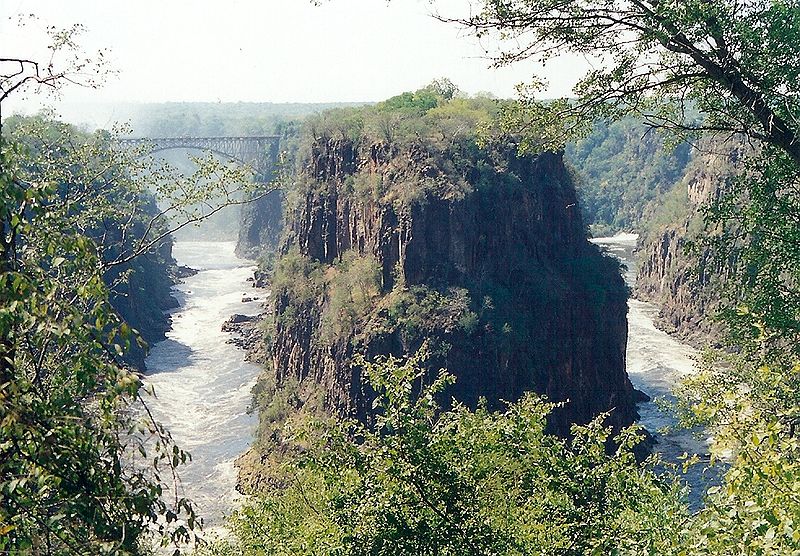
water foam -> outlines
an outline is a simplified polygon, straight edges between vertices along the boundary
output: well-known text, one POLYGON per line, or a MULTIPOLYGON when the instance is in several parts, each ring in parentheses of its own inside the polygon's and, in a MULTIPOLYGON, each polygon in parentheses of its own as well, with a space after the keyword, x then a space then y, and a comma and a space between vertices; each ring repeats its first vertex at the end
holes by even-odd
POLYGON ((173 250, 178 263, 200 270, 196 275, 187 278, 175 288, 180 307, 172 314, 173 324, 166 340, 154 345, 146 361, 148 371, 144 384, 153 386, 157 397, 148 401, 155 415, 171 432, 176 442, 192 454, 192 461, 180 470, 183 493, 194 501, 197 510, 207 525, 219 524, 224 514, 230 512, 239 496, 235 491, 236 473, 233 462, 252 442, 256 417, 247 413, 252 388, 260 368, 244 361, 244 353, 227 342, 231 335, 221 331, 221 324, 235 313, 254 315, 261 311, 258 301, 242 303, 243 296, 252 297, 254 292, 247 280, 253 273, 253 263, 235 257, 233 242, 177 242, 173 250))

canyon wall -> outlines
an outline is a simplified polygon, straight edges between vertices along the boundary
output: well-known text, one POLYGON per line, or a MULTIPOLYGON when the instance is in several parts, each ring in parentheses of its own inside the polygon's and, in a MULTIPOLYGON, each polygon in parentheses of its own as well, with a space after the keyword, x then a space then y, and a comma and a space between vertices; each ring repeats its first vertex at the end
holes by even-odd
POLYGON ((341 139, 329 139, 313 143, 297 181, 299 192, 289 210, 287 236, 273 276, 274 303, 267 370, 273 385, 309 381, 322 387, 325 407, 364 419, 370 411, 371 392, 352 356, 404 355, 427 345, 431 370, 446 367, 458 380, 447 394, 471 406, 485 397, 492 408, 532 390, 564 404, 553 411, 551 428, 566 435, 572 422, 584 423, 602 412, 610 412, 608 422, 617 428, 634 422, 636 395, 625 372, 627 292, 616 263, 588 244, 573 185, 559 154, 518 157, 513 143, 492 151, 459 145, 444 153, 421 143, 405 149, 341 139))
POLYGON ((705 141, 689 165, 683 178, 676 186, 647 232, 642 235, 639 250, 640 263, 635 292, 638 298, 657 303, 662 307, 655 325, 696 347, 718 346, 721 336, 719 326, 713 318, 719 307, 719 289, 724 280, 724 270, 717 267, 708 252, 698 240, 702 236, 713 237, 715 229, 706 229, 702 209, 719 200, 728 185, 737 174, 744 152, 743 145, 705 141))
POLYGON ((241 209, 239 233, 236 249, 236 254, 241 257, 253 259, 260 257, 274 255, 279 244, 284 225, 283 216, 283 192, 278 189, 255 201, 242 205, 241 209))
POLYGON ((156 343, 165 339, 171 325, 171 319, 167 311, 178 307, 178 302, 172 295, 172 288, 183 272, 188 270, 177 266, 172 255, 172 240, 168 237, 154 249, 140 255, 128 263, 109 270, 105 277, 106 282, 111 285, 110 302, 125 322, 140 333, 141 339, 146 342, 145 347, 133 341, 124 358, 125 362, 141 371, 145 371, 145 359, 150 347, 156 343), (127 279, 119 280, 120 275, 127 275, 127 279))

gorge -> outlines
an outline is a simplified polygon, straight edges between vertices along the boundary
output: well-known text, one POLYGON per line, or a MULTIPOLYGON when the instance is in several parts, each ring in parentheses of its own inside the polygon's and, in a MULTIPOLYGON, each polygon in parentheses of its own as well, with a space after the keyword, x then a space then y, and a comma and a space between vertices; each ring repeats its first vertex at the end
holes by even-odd
MULTIPOLYGON (((303 410, 304 405, 368 420, 371 392, 351 363, 355 354, 403 356, 426 346, 430 368, 447 367, 458 380, 447 395, 472 405, 484 396, 494 408, 499 400, 514 400, 529 388, 566 404, 556 409, 549 424, 556 433, 567 434, 571 422, 585 422, 603 411, 611 410, 609 424, 619 428, 639 418, 653 434, 672 421, 652 403, 634 406, 645 399, 635 387, 654 397, 669 396, 670 387, 691 368, 691 352, 651 326, 658 309, 632 299, 626 307, 626 290, 615 264, 586 241, 571 179, 559 155, 518 156, 513 149, 460 153, 462 182, 440 161, 449 158, 421 144, 407 149, 378 143, 328 138, 311 142, 292 191, 288 191, 287 231, 282 244, 277 244, 276 222, 282 213, 280 197, 265 198, 244 212, 237 251, 255 255, 260 248, 267 253, 258 278, 274 290, 262 331, 250 328, 252 356, 264 365, 253 402, 262 415, 255 444, 239 461, 239 487, 255 493, 269 481, 274 452, 281 452, 281 423, 271 422, 277 412, 303 410), (626 364, 635 384, 627 379, 626 364)), ((703 449, 687 434, 658 437, 659 449, 672 462, 683 452, 703 449)), ((614 249, 628 268, 625 284, 632 287, 633 243, 624 237, 594 242, 614 249)))
POLYGON ((180 445, 191 452, 192 460, 181 473, 183 494, 192 498, 208 526, 220 526, 222 516, 230 511, 236 498, 234 459, 250 445, 256 420, 247 410, 251 400, 251 391, 260 368, 245 361, 245 354, 229 342, 231 335, 221 330, 222 324, 233 314, 256 315, 259 310, 259 293, 248 280, 254 269, 252 262, 234 256, 234 242, 180 241, 175 244, 174 255, 178 263, 197 270, 196 274, 184 279, 173 290, 179 306, 171 314, 172 326, 165 340, 154 344, 146 359, 147 371, 145 385, 154 389, 156 397, 148 397, 147 402, 158 419, 165 423, 180 445))
MULTIPOLYGON (((518 155, 514 142, 476 149, 472 135, 455 136, 448 145, 434 139, 387 143, 365 135, 353 138, 338 131, 306 139, 291 186, 244 207, 236 252, 261 260, 255 282, 273 289, 260 325, 246 324, 250 359, 265 367, 260 372, 229 344, 210 357, 234 358, 254 390, 253 406, 261 421, 252 416, 237 431, 248 438, 217 454, 205 441, 194 445, 193 432, 178 427, 199 459, 188 468, 194 483, 199 469, 231 492, 236 479, 232 463, 248 445, 251 431, 256 443, 238 459, 238 488, 252 494, 271 482, 282 451, 282 426, 288 412, 323 411, 368 420, 373 393, 352 364, 354 356, 404 355, 427 348, 429 369, 448 368, 458 377, 455 385, 445 394, 474 407, 482 396, 494 408, 529 389, 565 403, 550 416, 551 431, 566 435, 572 422, 584 423, 610 409, 608 423, 618 429, 638 420, 656 437, 656 450, 673 463, 683 453, 703 453, 706 447, 687 432, 660 433, 675 420, 646 398, 670 398, 672 387, 693 368, 692 351, 654 327, 664 314, 658 305, 627 298, 626 287, 636 287, 635 237, 600 238, 588 244, 573 182, 560 154, 518 155), (627 269, 622 280, 614 260, 600 255, 594 244, 618 257, 627 269)), ((243 387, 236 386, 236 403, 210 410, 224 422, 244 410, 243 387)), ((200 501, 211 508, 212 523, 231 507, 200 489, 200 501)), ((183 402, 160 408, 169 423, 187 420, 183 402)), ((163 388, 185 379, 182 372, 153 374, 163 388)), ((425 113, 410 115, 436 131, 454 122, 425 121, 425 113)), ((152 355, 160 368, 185 365, 163 360, 158 345, 152 355)), ((237 266, 228 242, 219 264, 237 266)), ((185 248, 194 243, 178 242, 178 261, 186 265, 185 248)), ((703 485, 702 471, 694 468, 688 482, 703 485)), ((184 307, 177 312, 181 319, 194 320, 193 309, 184 307)), ((221 342, 225 334, 209 325, 206 332, 221 342)), ((204 399, 209 389, 190 381, 204 399)), ((186 337, 181 320, 173 334, 186 337)), ((190 299, 207 290, 193 287, 190 299)), ((202 271, 191 283, 212 275, 202 271)), ((216 252, 215 244, 206 244, 206 253, 216 252)))
POLYGON ((19 556, 265 556, 639 556, 800 556, 800 4, 797 0, 583 0, 419 0, 415 2, 256 1, 142 4, 21 2, 0 7, 0 193, 0 554, 19 556))
MULTIPOLYGON (((155 345, 147 360, 151 373, 146 382, 156 388, 156 398, 149 401, 159 417, 170 425, 177 441, 191 450, 194 459, 182 474, 184 492, 194 498, 210 526, 219 526, 221 517, 232 511, 239 496, 235 488, 237 481, 234 461, 252 443, 258 418, 247 414, 251 396, 250 391, 261 368, 244 360, 244 353, 229 341, 230 335, 221 330, 221 323, 234 313, 257 314, 260 301, 241 302, 242 296, 253 297, 255 293, 247 279, 254 268, 248 261, 234 258, 232 242, 178 242, 174 249, 178 263, 197 268, 200 272, 180 285, 176 291, 181 306, 173 314, 173 328, 166 341, 155 345)), ((634 386, 654 398, 668 396, 676 381, 693 367, 693 351, 654 327, 658 306, 632 299, 628 303, 628 341, 626 353, 627 369, 634 386)), ((704 453, 705 447, 686 431, 658 434, 659 429, 675 424, 672 417, 651 400, 638 404, 639 422, 656 435, 656 451, 663 454, 667 461, 676 461, 684 453, 704 453)), ((632 286, 636 271, 633 236, 596 239, 605 249, 619 258, 628 267, 624 275, 627 283, 632 286)), ((686 478, 694 486, 704 484, 701 470, 686 478)), ((245 475, 244 481, 255 481, 254 477, 245 475)))

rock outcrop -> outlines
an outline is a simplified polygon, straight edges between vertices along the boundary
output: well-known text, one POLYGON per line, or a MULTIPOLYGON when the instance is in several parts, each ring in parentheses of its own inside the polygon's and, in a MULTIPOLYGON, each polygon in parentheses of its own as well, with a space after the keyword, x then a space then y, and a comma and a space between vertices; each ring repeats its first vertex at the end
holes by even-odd
POLYGON ((309 381, 322 387, 326 407, 364 419, 370 411, 371 395, 352 356, 407 355, 426 343, 430 351, 430 369, 445 367, 458 378, 448 395, 472 406, 484 397, 492 407, 532 390, 564 404, 552 413, 551 428, 559 434, 568 434, 570 423, 584 423, 603 412, 610 412, 608 423, 620 428, 636 419, 635 393, 625 371, 627 293, 617 264, 588 243, 572 182, 558 153, 519 157, 513 144, 490 150, 453 146, 446 153, 421 144, 401 149, 381 144, 328 139, 313 143, 298 180, 301 194, 288 219, 288 236, 282 250, 292 264, 278 262, 274 279, 274 312, 268 372, 271 384, 309 381), (375 268, 374 279, 354 272, 359 268, 375 268), (352 292, 344 305, 341 291, 352 292))
POLYGON ((283 198, 281 190, 274 190, 258 200, 242 205, 241 209, 239 234, 236 249, 236 254, 241 257, 254 259, 274 254, 278 247, 284 226, 283 215, 283 198))
POLYGON ((718 344, 720 336, 719 326, 712 318, 719 308, 718 286, 724 281, 724 271, 714 265, 709 254, 694 242, 701 232, 705 233, 701 208, 719 200, 729 182, 736 174, 744 153, 744 146, 727 143, 717 144, 706 141, 688 167, 686 173, 671 195, 682 203, 681 210, 673 210, 666 222, 653 226, 649 233, 643 236, 639 250, 640 262, 635 291, 637 298, 658 303, 661 307, 656 325, 682 340, 696 347, 718 344), (689 249, 694 244, 695 250, 689 249))
POLYGON ((665 228, 655 238, 643 241, 638 254, 641 262, 636 284, 636 298, 657 303, 660 309, 654 324, 682 341, 699 348, 705 346, 712 339, 718 337, 718 330, 712 318, 718 303, 717 297, 712 293, 710 283, 711 277, 698 273, 698 258, 688 252, 688 222, 665 228))
POLYGON ((142 254, 129 263, 115 268, 105 277, 108 283, 113 285, 110 298, 112 305, 122 318, 133 328, 138 331, 147 346, 141 346, 135 342, 131 342, 130 348, 125 355, 125 361, 140 371, 146 370, 145 359, 150 346, 165 339, 171 325, 171 319, 167 311, 178 307, 178 303, 172 294, 172 287, 181 277, 190 274, 191 269, 177 266, 172 256, 172 241, 168 239, 161 243, 156 250, 142 254), (127 274, 127 278, 121 281, 117 278, 123 273, 127 274))

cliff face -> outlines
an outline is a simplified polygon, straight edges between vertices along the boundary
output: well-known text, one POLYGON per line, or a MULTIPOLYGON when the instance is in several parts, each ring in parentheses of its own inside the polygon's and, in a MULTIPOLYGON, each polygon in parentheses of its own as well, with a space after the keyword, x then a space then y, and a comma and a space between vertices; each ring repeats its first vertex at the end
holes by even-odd
POLYGON ((711 316, 717 311, 718 299, 711 290, 711 276, 700 274, 697 269, 698 265, 697 257, 688 252, 689 221, 665 228, 655 238, 642 242, 639 254, 641 262, 636 284, 636 296, 640 299, 657 303, 661 306, 654 324, 684 342, 699 348, 720 335, 711 316))
POLYGON ((282 191, 276 190, 257 200, 241 206, 240 223, 236 252, 238 256, 254 259, 260 256, 274 254, 279 244, 284 225, 283 214, 282 191))
POLYGON ((635 420, 635 393, 625 373, 627 291, 615 264, 587 242, 573 187, 559 154, 517 157, 513 145, 499 151, 434 152, 422 146, 399 150, 378 143, 362 147, 344 139, 315 142, 298 181, 305 184, 289 219, 283 260, 294 257, 290 276, 279 260, 274 287, 274 317, 269 372, 274 384, 309 381, 321 386, 327 407, 365 419, 370 410, 371 395, 352 360, 353 355, 408 354, 428 341, 431 370, 445 367, 458 378, 449 394, 471 406, 484 396, 492 407, 532 389, 566 405, 555 410, 550 424, 555 432, 567 434, 571 422, 586 422, 601 412, 610 411, 609 422, 618 428, 635 420), (461 161, 455 173, 451 160, 461 161))
POLYGON ((690 247, 704 227, 701 208, 719 200, 727 184, 736 174, 739 162, 744 154, 744 146, 706 142, 690 164, 682 181, 672 193, 673 198, 681 201, 683 207, 668 214, 665 222, 655 225, 649 234, 645 235, 639 249, 640 264, 636 286, 637 298, 658 303, 661 307, 656 326, 697 347, 718 341, 720 329, 712 318, 719 306, 719 296, 715 289, 724 279, 723 270, 714 268, 709 255, 701 250, 690 247))
POLYGON ((133 342, 125 355, 125 362, 144 372, 148 348, 157 342, 164 340, 171 324, 167 311, 178 307, 178 302, 172 295, 172 288, 176 280, 175 272, 176 264, 172 256, 172 240, 166 240, 156 250, 141 255, 128 264, 116 268, 105 277, 108 284, 113 284, 110 300, 114 308, 131 327, 139 331, 141 337, 148 345, 144 348, 133 342), (121 282, 117 279, 120 273, 128 273, 127 279, 121 282))

